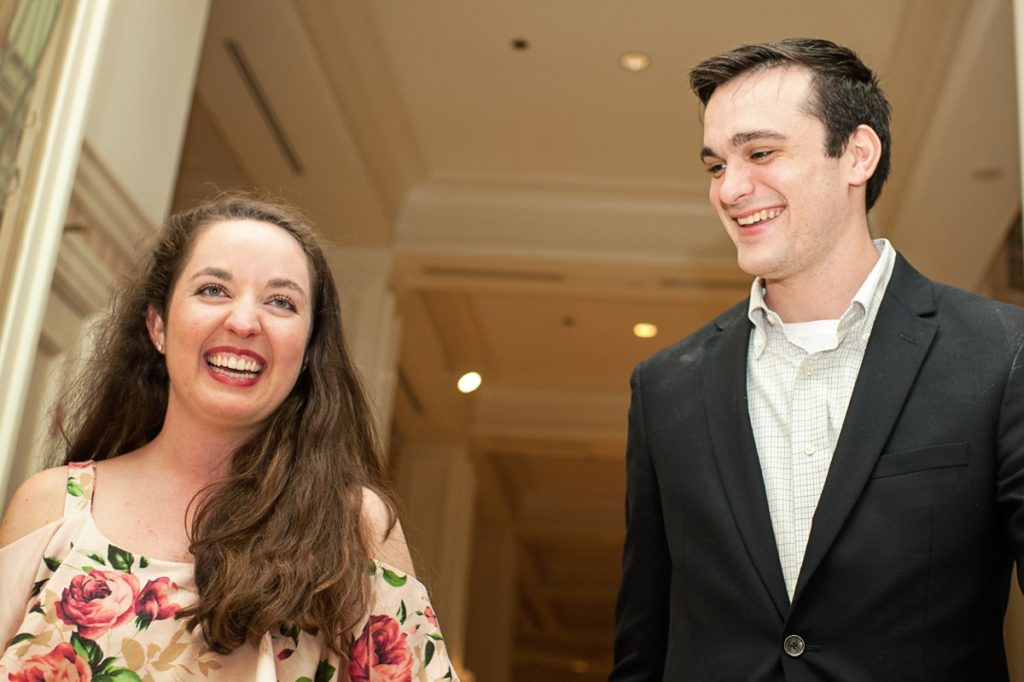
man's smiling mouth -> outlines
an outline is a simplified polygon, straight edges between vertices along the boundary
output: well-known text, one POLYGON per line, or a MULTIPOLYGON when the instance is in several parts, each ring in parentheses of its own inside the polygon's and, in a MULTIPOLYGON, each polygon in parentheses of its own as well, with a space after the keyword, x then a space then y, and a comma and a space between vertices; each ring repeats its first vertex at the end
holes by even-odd
POLYGON ((765 209, 747 216, 740 218, 736 218, 736 222, 742 227, 749 226, 776 217, 782 213, 784 209, 780 208, 773 209, 765 209))

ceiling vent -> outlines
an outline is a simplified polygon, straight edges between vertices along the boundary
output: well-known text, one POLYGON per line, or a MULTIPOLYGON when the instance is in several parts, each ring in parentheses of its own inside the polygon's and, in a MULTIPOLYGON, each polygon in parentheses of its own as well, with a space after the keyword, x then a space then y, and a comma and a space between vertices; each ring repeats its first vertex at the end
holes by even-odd
POLYGON ((747 283, 739 283, 735 280, 715 279, 696 277, 665 277, 659 279, 658 283, 660 287, 672 289, 712 289, 716 290, 720 289, 733 290, 738 287, 750 287, 747 283))
POLYGON ((400 367, 398 369, 398 385, 401 392, 405 397, 409 404, 417 414, 423 415, 425 411, 424 405, 412 385, 406 372, 400 367))
POLYGON ((498 270, 452 266, 424 266, 422 273, 429 276, 469 278, 480 279, 549 282, 564 282, 565 278, 563 274, 558 272, 540 271, 498 270))
POLYGON ((304 174, 304 167, 294 147, 290 141, 271 105, 268 97, 259 82, 247 58, 238 42, 232 39, 224 40, 224 46, 263 120, 270 134, 288 166, 295 175, 300 176, 304 174))

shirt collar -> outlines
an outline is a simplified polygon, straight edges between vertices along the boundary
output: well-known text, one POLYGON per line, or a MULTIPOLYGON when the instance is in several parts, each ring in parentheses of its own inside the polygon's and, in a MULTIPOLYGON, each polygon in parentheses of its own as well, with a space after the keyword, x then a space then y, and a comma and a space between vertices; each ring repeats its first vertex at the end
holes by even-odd
MULTIPOLYGON (((865 337, 869 333, 894 267, 895 261, 895 251, 888 239, 880 238, 873 241, 873 246, 879 254, 879 258, 853 297, 850 304, 841 317, 839 326, 841 335, 860 319, 865 320, 864 331, 865 337)), ((779 326, 783 324, 781 318, 767 306, 764 299, 765 289, 763 278, 757 277, 752 284, 748 307, 748 316, 755 328, 753 343, 758 358, 766 345, 769 326, 779 326)))

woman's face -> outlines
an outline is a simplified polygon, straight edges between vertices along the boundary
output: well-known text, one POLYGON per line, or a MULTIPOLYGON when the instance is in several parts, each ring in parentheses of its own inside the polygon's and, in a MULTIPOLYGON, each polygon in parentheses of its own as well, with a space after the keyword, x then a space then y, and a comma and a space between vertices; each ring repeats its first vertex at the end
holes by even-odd
POLYGON ((272 413, 287 397, 302 369, 312 321, 312 296, 308 261, 299 243, 288 232, 273 224, 250 220, 232 220, 201 227, 171 294, 165 319, 151 308, 146 320, 152 341, 163 346, 169 378, 168 424, 177 419, 246 432, 272 413))

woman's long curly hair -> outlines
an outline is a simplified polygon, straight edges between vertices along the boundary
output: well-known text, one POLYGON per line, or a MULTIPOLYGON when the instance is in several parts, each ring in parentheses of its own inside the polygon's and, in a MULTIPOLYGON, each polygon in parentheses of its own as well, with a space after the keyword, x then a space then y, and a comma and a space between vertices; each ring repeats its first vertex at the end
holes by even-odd
POLYGON ((114 293, 112 309, 96 329, 95 348, 85 369, 64 400, 64 462, 112 458, 144 446, 160 432, 167 408, 169 381, 163 356, 154 349, 144 321, 149 307, 166 318, 172 290, 195 241, 205 226, 231 220, 255 220, 279 226, 294 237, 306 255, 311 277, 313 313, 305 366, 288 396, 232 455, 229 474, 199 495, 189 537, 199 595, 197 603, 182 612, 192 628, 199 626, 213 651, 230 653, 247 640, 255 646, 264 634, 288 623, 320 635, 335 654, 344 655, 348 635, 370 606, 367 543, 361 532, 360 515, 364 488, 376 492, 386 504, 393 526, 396 506, 385 482, 385 466, 373 429, 371 413, 343 339, 339 297, 330 269, 310 224, 298 210, 282 203, 244 194, 226 194, 170 218, 137 268, 114 293))

